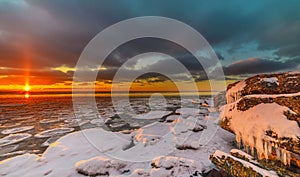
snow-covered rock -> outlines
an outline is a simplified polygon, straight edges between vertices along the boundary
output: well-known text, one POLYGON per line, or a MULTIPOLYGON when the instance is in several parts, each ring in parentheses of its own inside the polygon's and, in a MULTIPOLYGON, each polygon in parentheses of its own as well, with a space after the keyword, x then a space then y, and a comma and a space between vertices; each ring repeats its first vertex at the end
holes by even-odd
POLYGON ((236 101, 242 97, 247 95, 260 94, 287 94, 296 93, 300 91, 300 74, 296 72, 286 72, 288 73, 269 74, 265 74, 257 75, 241 81, 229 85, 227 89, 226 95, 226 99, 227 103, 232 103, 236 101))
POLYGON ((259 75, 239 82, 233 85, 229 86, 226 94, 227 104, 220 108, 221 122, 221 127, 235 134, 239 146, 247 152, 259 159, 280 160, 283 164, 288 165, 296 166, 296 168, 300 168, 300 96, 300 73, 283 73, 281 74, 259 75))

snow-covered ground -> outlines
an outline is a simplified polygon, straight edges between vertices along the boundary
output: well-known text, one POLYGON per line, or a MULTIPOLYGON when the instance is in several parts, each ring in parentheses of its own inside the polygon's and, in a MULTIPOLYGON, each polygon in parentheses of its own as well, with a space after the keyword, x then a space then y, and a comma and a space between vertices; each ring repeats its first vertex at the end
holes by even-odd
MULTIPOLYGON (((209 161, 209 156, 217 150, 228 152, 233 148, 230 142, 234 141, 234 135, 222 129, 219 129, 216 121, 218 114, 210 111, 206 108, 197 109, 185 107, 177 110, 176 113, 181 115, 168 115, 173 116, 162 122, 157 121, 131 132, 124 134, 120 132, 115 132, 107 131, 101 128, 93 128, 71 133, 68 134, 51 144, 51 138, 44 143, 50 144, 46 151, 42 155, 30 154, 26 154, 7 159, 0 162, 0 176, 28 176, 32 177, 39 176, 74 176, 93 175, 128 176, 188 176, 192 175, 199 176, 202 171, 208 171, 215 166, 209 161)), ((70 128, 59 128, 43 132, 35 136, 47 137, 74 130, 70 128)), ((93 123, 98 124, 104 123, 101 121, 93 120, 93 123)), ((151 119, 144 114, 143 119, 151 119)))

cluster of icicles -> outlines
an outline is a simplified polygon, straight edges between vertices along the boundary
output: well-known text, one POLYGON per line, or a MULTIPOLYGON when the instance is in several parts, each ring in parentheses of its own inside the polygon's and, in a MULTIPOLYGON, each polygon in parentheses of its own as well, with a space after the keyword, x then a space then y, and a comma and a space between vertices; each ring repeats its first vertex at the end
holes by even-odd
POLYGON ((255 137, 247 136, 242 137, 237 134, 236 139, 238 147, 238 148, 243 150, 254 157, 258 159, 270 159, 270 158, 275 156, 276 154, 276 159, 280 160, 282 161, 284 165, 290 165, 290 164, 292 153, 289 151, 280 147, 279 146, 279 142, 276 142, 260 138, 255 137))

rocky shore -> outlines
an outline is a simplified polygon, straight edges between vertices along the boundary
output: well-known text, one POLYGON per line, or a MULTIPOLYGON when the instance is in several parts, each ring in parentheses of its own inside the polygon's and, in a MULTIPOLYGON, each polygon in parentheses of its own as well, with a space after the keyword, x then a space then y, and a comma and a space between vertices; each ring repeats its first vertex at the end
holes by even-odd
POLYGON ((299 176, 300 172, 300 73, 292 72, 287 73, 257 75, 230 85, 229 85, 226 93, 224 92, 215 97, 215 104, 220 110, 220 115, 221 119, 220 126, 224 129, 235 134, 236 138, 237 147, 243 151, 237 150, 233 150, 229 153, 217 151, 210 158, 214 164, 231 175, 236 176, 299 176))

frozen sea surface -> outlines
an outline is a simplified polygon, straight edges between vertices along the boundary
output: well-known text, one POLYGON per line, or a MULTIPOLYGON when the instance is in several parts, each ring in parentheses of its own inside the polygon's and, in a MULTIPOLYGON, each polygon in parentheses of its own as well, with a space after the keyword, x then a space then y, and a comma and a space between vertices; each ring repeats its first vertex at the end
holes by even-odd
POLYGON ((83 103, 75 117, 71 98, 56 97, 52 98, 38 98, 5 100, 0 105, 2 113, 0 120, 0 144, 1 148, 0 159, 6 159, 2 165, 10 167, 0 171, 1 174, 9 174, 19 175, 26 172, 21 170, 14 172, 16 164, 24 165, 30 163, 26 169, 35 171, 32 176, 48 175, 52 176, 61 175, 82 176, 78 173, 93 174, 109 173, 118 176, 136 176, 140 174, 153 176, 168 175, 170 166, 174 166, 175 173, 180 176, 186 174, 191 170, 197 173, 202 170, 209 170, 213 166, 208 158, 217 148, 228 152, 231 147, 230 141, 235 139, 232 135, 217 128, 217 120, 218 114, 213 112, 207 104, 212 102, 208 98, 192 99, 186 99, 181 102, 179 97, 166 97, 165 104, 160 100, 153 100, 149 105, 149 99, 136 97, 130 99, 130 107, 123 106, 122 99, 118 103, 122 109, 115 110, 111 100, 107 98, 97 98, 97 109, 92 109, 83 103), (124 160, 132 159, 130 163, 113 160, 115 156, 124 160), (89 166, 96 163, 97 170, 89 166), (86 135, 82 136, 81 130, 86 130, 86 135), (209 143, 199 137, 209 138, 209 143), (100 131, 104 136, 95 136, 100 131), (107 163, 113 169, 106 169, 107 163), (95 149, 95 145, 102 149, 95 149), (138 161, 143 161, 143 163, 134 163, 138 161), (153 156, 149 156, 149 151, 153 156), (48 165, 40 165, 44 163, 48 165))

